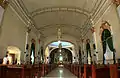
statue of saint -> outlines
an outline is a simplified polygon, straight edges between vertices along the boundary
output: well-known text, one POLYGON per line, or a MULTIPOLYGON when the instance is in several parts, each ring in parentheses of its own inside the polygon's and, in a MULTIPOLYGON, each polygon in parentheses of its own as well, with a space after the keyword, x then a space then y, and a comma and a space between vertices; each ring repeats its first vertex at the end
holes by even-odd
MULTIPOLYGON (((87 60, 88 58, 88 53, 90 57, 91 60, 92 58, 91 53, 90 40, 88 38, 86 41, 86 46, 87 56, 87 60)), ((87 61, 88 64, 88 60, 87 61)))
POLYGON ((105 60, 107 58, 107 59, 112 59, 110 58, 112 56, 113 58, 112 58, 114 60, 114 63, 115 63, 115 53, 114 52, 115 52, 115 50, 113 46, 113 40, 112 40, 111 29, 110 29, 110 24, 107 21, 104 21, 101 26, 100 28, 100 35, 101 35, 102 47, 103 47, 103 64, 105 64, 105 60), (112 53, 112 55, 109 54, 112 53), (113 52, 113 53, 112 52, 113 52))

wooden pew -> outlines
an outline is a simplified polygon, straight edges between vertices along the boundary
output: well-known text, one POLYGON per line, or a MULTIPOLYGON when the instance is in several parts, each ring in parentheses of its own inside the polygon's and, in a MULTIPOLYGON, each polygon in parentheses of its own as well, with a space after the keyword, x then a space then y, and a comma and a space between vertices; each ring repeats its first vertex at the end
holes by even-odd
POLYGON ((117 72, 118 76, 117 74, 118 78, 120 78, 120 67, 118 65, 117 72))
POLYGON ((99 66, 92 65, 92 78, 110 78, 110 70, 109 66, 105 65, 99 66))
POLYGON ((6 74, 7 66, 5 65, 0 65, 0 78, 6 78, 6 74))
POLYGON ((84 78, 88 78, 92 77, 92 72, 91 67, 93 66, 86 64, 84 66, 84 78))
POLYGON ((109 64, 110 70, 110 78, 120 78, 120 75, 119 77, 120 73, 120 69, 119 71, 117 64, 111 64, 110 66, 109 64))
POLYGON ((85 77, 84 76, 84 66, 81 66, 80 75, 81 78, 85 77))
POLYGON ((22 67, 19 67, 9 66, 8 66, 6 71, 5 69, 6 73, 6 78, 22 78, 22 67))
POLYGON ((0 65, 0 78, 35 78, 36 74, 38 77, 42 77, 49 73, 51 69, 53 69, 57 67, 56 65, 47 65, 41 64, 39 65, 32 65, 34 66, 30 65, 23 65, 19 66, 15 65, 0 65), (46 65, 46 69, 45 67, 46 65))
POLYGON ((79 74, 79 70, 80 72, 79 66, 80 65, 76 64, 74 69, 74 73, 78 78, 79 74))

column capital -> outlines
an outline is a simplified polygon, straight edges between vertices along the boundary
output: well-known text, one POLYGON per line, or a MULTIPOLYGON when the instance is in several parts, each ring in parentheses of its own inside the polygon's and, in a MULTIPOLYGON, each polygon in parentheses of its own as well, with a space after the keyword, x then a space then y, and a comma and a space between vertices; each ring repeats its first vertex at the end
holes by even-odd
POLYGON ((91 27, 90 29, 93 34, 95 31, 95 27, 91 27))
POLYGON ((113 0, 113 3, 117 5, 118 7, 120 4, 120 0, 113 0))
POLYGON ((8 6, 9 2, 8 0, 0 0, 0 7, 1 5, 4 9, 8 6))
POLYGON ((27 32, 30 33, 31 32, 31 28, 29 27, 27 27, 27 32))

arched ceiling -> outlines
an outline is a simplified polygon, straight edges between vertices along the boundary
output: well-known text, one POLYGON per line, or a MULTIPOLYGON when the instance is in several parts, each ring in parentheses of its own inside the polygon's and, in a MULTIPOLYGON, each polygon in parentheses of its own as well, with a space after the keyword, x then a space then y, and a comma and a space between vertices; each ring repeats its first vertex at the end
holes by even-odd
MULTIPOLYGON (((66 36, 70 35, 76 39, 76 40, 80 39, 81 35, 84 31, 85 32, 88 28, 89 30, 90 24, 88 24, 92 16, 93 18, 97 11, 97 10, 101 8, 101 6, 108 0, 11 0, 18 5, 23 9, 24 13, 24 14, 28 14, 25 16, 27 16, 31 19, 33 24, 38 31, 46 38, 52 36, 56 37, 55 39, 56 41, 57 35, 57 31, 58 27, 61 27, 62 31, 62 36, 66 36)), ((69 41, 69 36, 68 39, 69 41)))

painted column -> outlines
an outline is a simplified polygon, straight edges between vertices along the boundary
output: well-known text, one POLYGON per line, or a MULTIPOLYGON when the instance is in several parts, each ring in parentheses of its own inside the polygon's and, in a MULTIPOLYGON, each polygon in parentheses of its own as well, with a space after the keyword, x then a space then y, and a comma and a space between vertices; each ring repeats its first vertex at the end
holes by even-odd
POLYGON ((29 39, 29 34, 31 30, 29 27, 27 28, 26 37, 25 49, 24 56, 24 64, 29 64, 29 51, 28 53, 29 49, 28 51, 29 47, 28 41, 29 39))
POLYGON ((82 44, 82 49, 83 59, 83 63, 86 64, 87 64, 87 59, 86 55, 87 57, 85 47, 84 39, 81 40, 82 44))
POLYGON ((97 63, 98 57, 97 46, 96 35, 94 26, 94 22, 91 20, 92 25, 91 29, 93 41, 92 45, 93 47, 93 52, 94 50, 92 61, 93 59, 93 63, 97 63))
POLYGON ((39 41, 38 50, 38 63, 40 63, 41 59, 40 60, 41 55, 40 48, 40 36, 38 40, 39 41))

